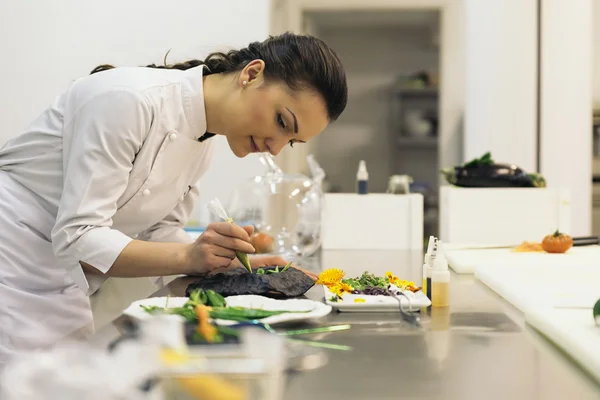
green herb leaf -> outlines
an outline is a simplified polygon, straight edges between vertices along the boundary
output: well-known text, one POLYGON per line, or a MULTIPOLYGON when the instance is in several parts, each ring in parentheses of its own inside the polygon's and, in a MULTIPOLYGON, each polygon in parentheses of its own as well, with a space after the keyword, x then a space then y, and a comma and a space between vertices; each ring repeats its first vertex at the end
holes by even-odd
POLYGON ((284 272, 288 270, 290 267, 292 263, 290 261, 288 264, 284 266, 282 270, 279 272, 284 272))
POLYGON ((263 275, 265 274, 265 272, 263 268, 259 268, 256 270, 256 274, 263 275))

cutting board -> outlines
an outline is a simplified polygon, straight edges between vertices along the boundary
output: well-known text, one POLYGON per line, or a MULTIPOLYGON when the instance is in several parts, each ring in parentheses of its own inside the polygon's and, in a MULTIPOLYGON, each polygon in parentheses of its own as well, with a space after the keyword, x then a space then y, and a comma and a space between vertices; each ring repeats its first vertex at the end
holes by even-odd
POLYGON ((590 310, 600 295, 600 265, 595 266, 572 264, 555 265, 533 264, 526 267, 519 265, 510 265, 489 265, 477 267, 475 271, 475 276, 499 295, 522 311, 535 307, 585 308, 590 310))
POLYGON ((497 249, 452 249, 445 246, 445 255, 451 268, 457 273, 462 274, 472 274, 476 267, 495 266, 502 265, 521 266, 525 267, 533 265, 561 266, 568 265, 593 266, 600 266, 600 246, 593 246, 577 247, 571 248, 566 254, 551 254, 543 252, 518 253, 509 248, 497 249))
POLYGON ((537 308, 526 313, 525 317, 527 322, 570 356, 600 382, 600 328, 595 325, 591 310, 567 309, 537 308))

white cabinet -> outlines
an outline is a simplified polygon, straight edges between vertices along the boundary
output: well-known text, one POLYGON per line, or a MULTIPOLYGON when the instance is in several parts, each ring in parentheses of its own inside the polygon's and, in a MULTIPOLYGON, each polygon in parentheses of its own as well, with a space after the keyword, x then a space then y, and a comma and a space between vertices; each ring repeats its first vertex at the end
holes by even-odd
POLYGON ((592 187, 592 234, 595 235, 600 236, 600 183, 595 183, 592 187))

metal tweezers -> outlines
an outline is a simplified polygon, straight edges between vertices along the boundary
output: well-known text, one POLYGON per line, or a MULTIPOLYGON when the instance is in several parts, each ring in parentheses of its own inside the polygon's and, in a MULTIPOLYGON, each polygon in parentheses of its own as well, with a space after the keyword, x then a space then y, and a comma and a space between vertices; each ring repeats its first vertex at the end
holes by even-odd
POLYGON ((420 328, 420 318, 415 314, 410 312, 412 306, 411 299, 405 294, 400 290, 399 294, 408 300, 408 312, 404 311, 401 299, 391 291, 388 290, 388 292, 392 297, 398 301, 400 313, 403 319, 407 322, 420 328))

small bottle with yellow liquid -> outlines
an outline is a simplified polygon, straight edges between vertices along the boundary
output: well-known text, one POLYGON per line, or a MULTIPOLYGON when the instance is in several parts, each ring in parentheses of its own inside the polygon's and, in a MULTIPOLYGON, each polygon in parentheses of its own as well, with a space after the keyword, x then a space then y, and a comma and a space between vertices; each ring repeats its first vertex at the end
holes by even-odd
POLYGON ((431 297, 432 307, 448 307, 450 302, 450 274, 448 268, 448 263, 444 255, 443 249, 441 241, 437 241, 437 253, 435 258, 433 261, 433 267, 431 273, 431 297))
POLYGON ((429 241, 427 247, 427 251, 424 257, 423 272, 423 277, 422 290, 425 295, 431 300, 431 282, 432 260, 432 255, 436 251, 434 250, 437 239, 433 236, 429 236, 429 241))

